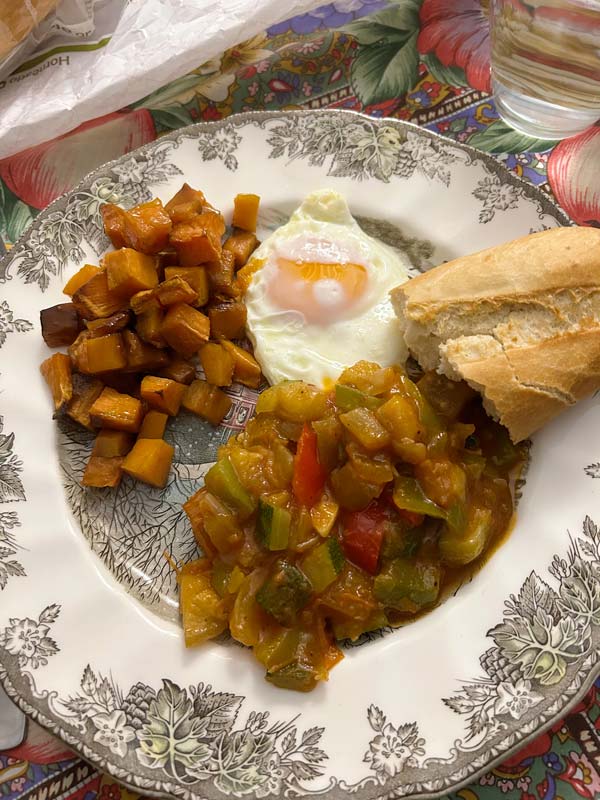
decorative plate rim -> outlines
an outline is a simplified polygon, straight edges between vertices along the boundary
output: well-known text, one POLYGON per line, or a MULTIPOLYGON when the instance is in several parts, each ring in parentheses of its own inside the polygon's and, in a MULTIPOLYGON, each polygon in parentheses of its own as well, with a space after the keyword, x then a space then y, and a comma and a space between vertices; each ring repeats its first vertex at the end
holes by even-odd
MULTIPOLYGON (((64 741, 77 755, 100 771, 106 772, 131 791, 158 798, 167 798, 172 796, 191 797, 201 800, 207 800, 177 783, 162 782, 163 788, 136 785, 134 774, 126 773, 126 778, 119 775, 120 769, 108 760, 92 751, 74 736, 56 724, 24 699, 13 686, 3 664, 0 662, 0 683, 8 695, 21 711, 50 733, 64 741)), ((565 716, 583 699, 600 675, 600 663, 595 669, 591 670, 578 691, 558 713, 501 754, 491 759, 488 763, 458 782, 439 791, 416 793, 406 795, 393 790, 374 795, 374 800, 391 800, 396 797, 405 800, 436 800, 471 785, 490 770, 523 748, 565 716)))
MULTIPOLYGON (((320 109, 316 110, 256 111, 235 114, 218 121, 200 122, 174 131, 125 154, 96 168, 79 181, 75 187, 57 198, 38 214, 36 218, 11 249, 0 261, 0 283, 14 278, 7 271, 8 265, 23 249, 32 233, 38 229, 49 215, 63 206, 71 196, 83 190, 94 180, 112 168, 136 156, 151 152, 164 141, 177 141, 181 136, 192 139, 198 134, 215 131, 230 125, 241 126, 256 123, 261 125, 269 120, 340 115, 365 120, 376 127, 386 125, 443 143, 447 147, 463 151, 470 156, 470 163, 479 162, 492 174, 501 176, 503 182, 518 187, 526 198, 537 203, 541 214, 551 213, 562 225, 569 226, 574 224, 561 207, 541 190, 511 172, 493 156, 412 123, 392 118, 375 118, 359 112, 339 109, 320 109)), ((60 722, 47 715, 41 704, 35 705, 35 690, 30 700, 20 694, 10 677, 6 663, 0 661, 0 683, 19 708, 43 727, 66 742, 77 754, 98 769, 107 772, 129 788, 156 797, 173 795, 199 799, 202 795, 170 779, 153 781, 117 764, 67 730, 60 722)), ((383 786, 372 796, 380 800, 386 797, 411 797, 429 800, 471 784, 491 768, 519 750, 566 715, 585 695, 600 673, 600 665, 594 665, 575 692, 559 710, 501 753, 492 756, 482 766, 452 784, 434 791, 426 791, 405 795, 401 788, 390 790, 383 786)), ((31 676, 26 674, 27 681, 31 684, 31 676)))
POLYGON ((167 141, 175 141, 182 135, 219 129, 229 124, 252 122, 260 122, 275 118, 292 118, 300 116, 312 116, 341 115, 366 120, 376 125, 389 125, 414 132, 463 151, 471 155, 474 160, 483 161, 495 174, 502 172, 509 183, 521 187, 526 197, 535 199, 545 205, 558 215, 565 226, 572 226, 576 224, 555 200, 529 182, 513 173, 492 155, 466 144, 455 141, 438 133, 411 122, 391 117, 373 117, 364 113, 346 109, 312 109, 308 110, 273 110, 240 112, 228 116, 221 120, 200 122, 177 129, 103 164, 86 174, 74 187, 60 195, 41 211, 13 245, 9 251, 0 258, 0 276, 5 275, 4 268, 21 249, 33 231, 37 230, 45 218, 71 195, 80 191, 95 178, 114 166, 127 161, 132 155, 143 154, 152 150, 160 143, 167 141))

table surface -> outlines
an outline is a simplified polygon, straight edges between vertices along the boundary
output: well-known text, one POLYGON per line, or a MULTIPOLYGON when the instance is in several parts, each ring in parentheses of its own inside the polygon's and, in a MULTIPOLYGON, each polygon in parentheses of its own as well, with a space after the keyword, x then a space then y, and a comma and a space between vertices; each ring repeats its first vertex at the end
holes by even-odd
MULTIPOLYGON (((159 90, 131 107, 92 121, 64 137, 0 161, 0 234, 7 243, 15 242, 41 208, 75 184, 88 171, 166 132, 200 120, 216 120, 235 112, 255 109, 340 108, 409 120, 444 135, 495 154, 512 171, 557 198, 576 223, 600 226, 600 186, 590 185, 590 163, 600 163, 600 129, 598 125, 578 137, 556 145, 519 135, 499 120, 489 90, 489 39, 485 0, 341 0, 275 26, 159 90)), ((569 715, 511 759, 450 797, 465 800, 544 800, 600 797, 600 679, 585 698, 569 715)), ((134 795, 81 760, 35 724, 31 722, 23 745, 0 753, 0 799, 126 800, 134 795)))

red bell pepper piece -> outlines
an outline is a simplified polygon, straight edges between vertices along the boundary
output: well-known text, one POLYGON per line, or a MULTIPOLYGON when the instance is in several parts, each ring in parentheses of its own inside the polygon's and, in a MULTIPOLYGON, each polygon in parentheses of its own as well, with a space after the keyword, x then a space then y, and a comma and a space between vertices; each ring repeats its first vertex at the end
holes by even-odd
POLYGON ((327 477, 327 473, 319 461, 317 436, 309 424, 305 422, 297 446, 297 450, 295 458, 292 485, 294 496, 303 506, 312 507, 318 501, 323 491, 327 477))
POLYGON ((380 504, 373 504, 364 510, 355 512, 347 512, 343 517, 342 547, 347 558, 362 569, 371 574, 376 574, 378 566, 380 552, 383 540, 385 523, 388 518, 384 507, 380 504))

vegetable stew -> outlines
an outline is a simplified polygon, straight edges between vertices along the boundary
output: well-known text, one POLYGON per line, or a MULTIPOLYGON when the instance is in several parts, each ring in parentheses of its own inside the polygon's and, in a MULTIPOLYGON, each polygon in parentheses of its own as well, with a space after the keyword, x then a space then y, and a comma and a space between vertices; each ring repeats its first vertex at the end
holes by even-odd
POLYGON ((525 459, 525 449, 512 445, 505 430, 485 416, 479 398, 466 384, 452 382, 432 372, 413 382, 403 369, 361 362, 346 370, 330 392, 302 382, 283 382, 264 391, 245 430, 220 448, 217 463, 206 472, 205 485, 184 504, 204 557, 183 567, 179 573, 182 616, 187 646, 196 645, 229 629, 233 637, 253 650, 273 685, 303 691, 311 691, 343 656, 336 641, 357 638, 363 633, 387 625, 399 625, 433 607, 467 567, 473 571, 510 525, 513 512, 510 478, 525 459))

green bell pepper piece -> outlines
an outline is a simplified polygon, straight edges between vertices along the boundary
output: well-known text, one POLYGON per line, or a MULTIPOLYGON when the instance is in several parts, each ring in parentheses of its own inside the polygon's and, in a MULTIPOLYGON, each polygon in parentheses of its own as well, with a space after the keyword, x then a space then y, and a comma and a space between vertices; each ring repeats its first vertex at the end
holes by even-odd
POLYGON ((439 565, 427 562, 414 561, 403 558, 398 558, 390 562, 376 577, 374 581, 374 595, 383 605, 404 610, 402 601, 408 600, 418 606, 423 606, 433 603, 438 598, 441 574, 439 565))
POLYGON ((343 411, 348 411, 361 406, 374 410, 383 404, 383 400, 370 396, 359 390, 353 387, 342 384, 336 384, 335 389, 335 403, 338 408, 343 411))
POLYGON ((266 680, 274 685, 284 689, 308 692, 315 688, 318 681, 314 669, 297 661, 271 672, 266 672, 266 680))
POLYGON ((425 494, 420 484, 415 478, 401 475, 397 477, 394 484, 393 497, 393 501, 397 508, 401 510, 405 510, 424 515, 441 519, 447 519, 447 512, 428 498, 425 494))
POLYGON ((444 561, 449 564, 458 566, 470 563, 476 559, 483 551, 486 545, 493 526, 493 519, 492 512, 489 508, 473 507, 470 511, 468 518, 462 527, 453 529, 448 525, 442 533, 438 542, 440 554, 444 561))

